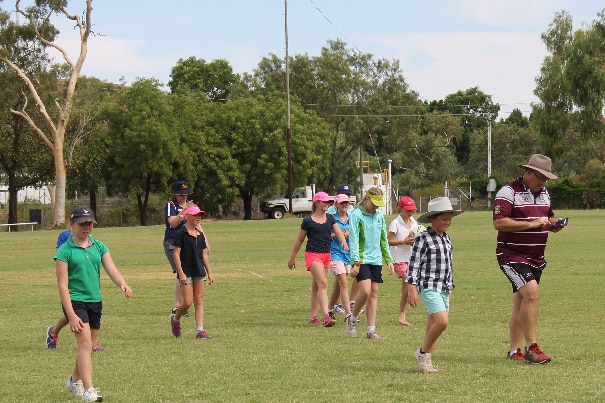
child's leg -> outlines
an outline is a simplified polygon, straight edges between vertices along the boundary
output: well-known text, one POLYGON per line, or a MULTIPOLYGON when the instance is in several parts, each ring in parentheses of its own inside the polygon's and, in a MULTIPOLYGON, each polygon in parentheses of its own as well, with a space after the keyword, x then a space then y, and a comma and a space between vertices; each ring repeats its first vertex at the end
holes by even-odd
POLYGON ((204 322, 204 308, 203 301, 205 289, 205 281, 201 280, 193 280, 193 301, 195 310, 195 314, 196 324, 198 328, 203 328, 204 322))
POLYGON ((358 316, 361 310, 366 303, 371 291, 371 283, 372 283, 370 279, 359 281, 353 281, 357 284, 356 293, 356 297, 354 306, 352 314, 356 317, 358 316))
POLYGON ((182 292, 182 287, 180 287, 180 282, 178 278, 177 277, 174 292, 174 297, 173 308, 177 308, 182 305, 183 301, 182 292))
POLYGON ((84 323, 83 329, 79 332, 74 332, 77 343, 77 353, 74 371, 72 375, 72 380, 83 380, 84 391, 93 386, 92 377, 92 339, 90 327, 88 323, 84 323))
POLYGON ((352 281, 351 291, 349 295, 349 300, 353 302, 355 301, 358 293, 358 283, 355 279, 354 281, 352 281))
MULTIPOLYGON (((341 303, 345 311, 345 315, 351 314, 348 293, 348 287, 347 274, 343 273, 336 276, 334 292, 336 292, 337 288, 340 294, 336 298, 340 297, 341 303)), ((333 300, 334 298, 334 293, 333 294, 333 300)), ((332 299, 330 302, 332 303, 332 299)), ((329 306, 333 306, 332 304, 329 306)))
POLYGON ((315 293, 315 298, 313 298, 313 291, 312 293, 311 310, 312 317, 317 314, 317 304, 320 307, 324 315, 328 315, 328 299, 327 295, 328 283, 326 272, 322 262, 316 261, 311 264, 310 271, 313 277, 313 290, 315 293), (315 302, 315 312, 313 310, 315 302))
MULTIPOLYGON (((335 278, 334 282, 333 291, 332 291, 328 305, 328 308, 331 309, 335 306, 339 299, 341 295, 341 289, 339 279, 339 275, 336 275, 335 278)), ((344 292, 348 291, 347 287, 344 292)), ((344 306, 344 301, 342 303, 344 306)))
POLYGON ((440 336, 447 327, 449 322, 449 318, 447 310, 443 310, 436 313, 428 315, 427 321, 426 332, 423 343, 422 347, 422 351, 426 353, 426 352, 433 353, 437 341, 440 336))
POLYGON ((408 308, 407 297, 408 299, 408 291, 407 284, 404 279, 402 279, 401 298, 400 303, 400 307, 398 319, 399 323, 404 326, 411 325, 406 319, 406 316, 408 308))
POLYGON ((178 308, 175 314, 175 318, 178 322, 182 316, 189 308, 193 302, 193 288, 192 284, 186 284, 179 287, 181 289, 180 292, 182 299, 181 303, 178 308))
MULTIPOLYGON (((366 308, 367 326, 375 326, 376 322, 377 310, 377 298, 379 283, 369 280, 365 280, 361 283, 369 282, 370 287, 370 291, 366 303, 366 308)), ((357 301, 354 308, 357 308, 357 301)))
POLYGON ((58 335, 62 328, 66 326, 68 323, 68 321, 64 314, 62 315, 53 327, 52 333, 55 335, 58 335))

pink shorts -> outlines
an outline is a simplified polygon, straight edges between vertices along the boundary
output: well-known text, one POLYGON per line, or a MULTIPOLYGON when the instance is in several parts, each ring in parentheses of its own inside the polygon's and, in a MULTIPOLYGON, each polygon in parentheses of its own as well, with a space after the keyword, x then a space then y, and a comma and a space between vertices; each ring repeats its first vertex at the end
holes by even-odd
POLYGON ((351 265, 338 260, 331 260, 330 263, 329 271, 331 275, 335 276, 341 274, 349 275, 351 269, 351 265))
POLYGON ((410 262, 397 262, 399 263, 394 263, 394 269, 395 273, 398 278, 403 278, 406 276, 409 263, 410 262))
POLYGON ((329 268, 331 255, 329 252, 327 253, 305 252, 305 259, 307 271, 310 271, 311 263, 318 262, 322 263, 325 269, 329 268))

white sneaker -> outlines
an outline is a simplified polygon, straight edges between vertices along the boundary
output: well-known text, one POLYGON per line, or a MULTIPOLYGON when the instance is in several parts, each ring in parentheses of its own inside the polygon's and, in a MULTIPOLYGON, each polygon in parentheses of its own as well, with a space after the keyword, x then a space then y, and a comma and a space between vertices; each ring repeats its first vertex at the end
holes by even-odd
POLYGON ((422 354, 419 349, 414 354, 419 364, 419 367, 421 371, 429 373, 438 372, 441 370, 432 364, 431 353, 426 353, 422 354))
POLYGON ((91 387, 86 390, 82 396, 82 400, 88 402, 103 402, 103 397, 98 395, 98 390, 92 387, 91 387))
POLYGON ((357 337, 357 331, 356 329, 357 325, 357 321, 353 320, 352 315, 349 314, 345 319, 347 327, 346 332, 347 335, 354 338, 357 337))
POLYGON ((66 389, 71 392, 75 395, 78 396, 82 396, 84 392, 84 389, 82 380, 79 380, 75 382, 72 382, 72 376, 70 376, 67 381, 66 384, 66 389))

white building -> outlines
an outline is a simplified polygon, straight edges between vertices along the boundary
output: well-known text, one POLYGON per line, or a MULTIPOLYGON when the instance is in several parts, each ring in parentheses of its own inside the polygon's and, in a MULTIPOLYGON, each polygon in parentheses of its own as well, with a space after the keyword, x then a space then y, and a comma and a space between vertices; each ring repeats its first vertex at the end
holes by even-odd
MULTIPOLYGON (((27 187, 22 189, 18 191, 17 198, 17 202, 23 202, 26 200, 33 200, 38 202, 42 204, 51 204, 51 200, 49 192, 47 186, 43 186, 39 188, 27 187)), ((0 184, 0 204, 7 205, 9 200, 9 196, 8 185, 0 184)))

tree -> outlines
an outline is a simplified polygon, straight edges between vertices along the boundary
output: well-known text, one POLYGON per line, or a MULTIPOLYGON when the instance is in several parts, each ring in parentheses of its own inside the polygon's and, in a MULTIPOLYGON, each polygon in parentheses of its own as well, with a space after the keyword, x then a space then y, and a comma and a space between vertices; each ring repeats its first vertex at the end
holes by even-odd
POLYGON ((76 84, 86 56, 88 39, 91 31, 92 0, 85 0, 86 7, 83 18, 67 11, 67 0, 37 0, 35 6, 24 9, 20 7, 21 0, 15 0, 15 10, 29 22, 27 28, 13 26, 4 27, 0 33, 0 61, 14 71, 27 87, 29 96, 36 106, 36 113, 43 124, 39 124, 28 107, 28 101, 19 109, 11 109, 12 113, 26 120, 53 153, 55 167, 54 210, 54 224, 58 226, 65 222, 65 196, 67 167, 64 157, 64 140, 72 109, 76 84), (28 73, 30 67, 17 57, 16 49, 28 43, 17 38, 30 39, 38 43, 38 47, 55 49, 61 54, 67 66, 67 75, 61 86, 62 96, 54 99, 54 113, 48 109, 43 99, 39 82, 28 73), (58 31, 49 23, 52 14, 61 14, 77 25, 80 38, 80 51, 75 63, 63 48, 53 41, 58 31))
MULTIPOLYGON (((283 193, 287 187, 286 174, 286 148, 285 127, 286 106, 284 94, 269 94, 271 95, 236 99, 222 104, 207 104, 202 113, 204 121, 202 134, 198 132, 195 153, 199 158, 198 182, 196 189, 204 188, 205 202, 211 205, 220 203, 227 213, 230 205, 235 190, 243 202, 245 220, 252 219, 252 204, 253 196, 273 194, 277 192, 283 193), (212 194, 222 200, 211 200, 212 194)), ((328 144, 328 130, 324 121, 313 114, 305 112, 295 100, 291 105, 294 158, 294 179, 296 186, 305 185, 312 182, 324 187, 327 174, 329 149, 328 144)))
POLYGON ((168 85, 172 93, 182 90, 186 90, 196 93, 205 95, 208 101, 212 102, 223 101, 229 98, 230 91, 230 87, 239 81, 238 75, 233 73, 232 69, 228 61, 221 59, 214 60, 208 64, 202 59, 196 59, 194 56, 187 59, 179 59, 176 66, 172 68, 168 85))
POLYGON ((107 181, 112 188, 128 195, 134 195, 137 201, 140 225, 147 226, 147 209, 150 193, 154 190, 162 189, 167 180, 172 174, 172 166, 178 155, 179 141, 171 135, 174 124, 175 111, 170 107, 168 96, 160 88, 160 83, 154 79, 137 79, 131 87, 120 92, 117 98, 117 102, 105 115, 107 122, 106 147, 111 150, 112 159, 109 161, 107 181))
POLYGON ((478 87, 473 87, 466 90, 447 95, 443 101, 433 101, 428 105, 430 111, 437 111, 446 112, 458 116, 462 124, 464 131, 461 138, 455 139, 456 156, 458 161, 461 165, 465 165, 468 161, 470 153, 470 141, 471 133, 478 129, 483 129, 487 131, 488 124, 488 120, 493 119, 498 113, 500 109, 499 105, 493 103, 491 95, 484 94, 478 87))
POLYGON ((549 53, 545 58, 536 81, 537 86, 534 92, 541 101, 532 108, 531 125, 538 133, 543 152, 555 157, 561 157, 571 151, 566 145, 570 138, 578 137, 583 140, 596 139, 602 144, 605 133, 605 117, 603 113, 605 97, 605 16, 605 8, 592 23, 579 30, 573 31, 573 21, 571 15, 564 11, 556 14, 547 31, 541 35, 549 53))
MULTIPOLYGON (((306 110, 313 111, 330 125, 329 185, 333 187, 342 182, 354 183, 353 179, 358 177, 358 169, 354 166, 359 157, 360 146, 374 156, 393 151, 392 144, 400 143, 400 137, 410 132, 417 124, 418 118, 414 116, 422 106, 416 93, 410 91, 401 72, 398 61, 377 60, 370 54, 363 54, 350 48, 342 40, 328 41, 328 46, 322 47, 320 56, 297 55, 292 58, 290 65, 290 87, 292 95, 300 100, 306 110)), ((284 61, 273 55, 262 60, 252 76, 243 76, 253 93, 285 92, 285 78, 284 61)), ((375 161, 373 168, 377 169, 379 164, 375 161)))

